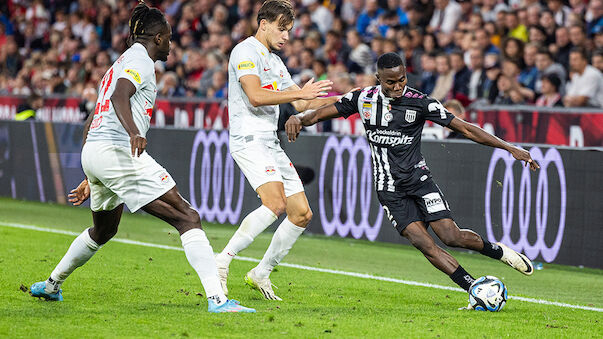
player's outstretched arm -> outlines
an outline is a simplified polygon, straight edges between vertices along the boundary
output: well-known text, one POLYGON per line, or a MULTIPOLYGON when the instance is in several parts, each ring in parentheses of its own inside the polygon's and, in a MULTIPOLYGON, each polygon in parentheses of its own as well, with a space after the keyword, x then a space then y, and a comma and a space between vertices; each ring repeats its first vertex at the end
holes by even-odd
POLYGON ((331 88, 332 82, 328 80, 324 80, 316 82, 312 80, 305 84, 303 88, 295 90, 283 91, 279 91, 262 88, 260 79, 257 75, 251 74, 240 77, 239 81, 252 106, 256 107, 261 106, 289 103, 299 100, 310 100, 327 95, 327 93, 331 88))
POLYGON ((117 116, 123 126, 130 137, 132 156, 139 156, 144 152, 147 143, 146 138, 140 135, 140 133, 133 119, 131 110, 130 99, 136 91, 135 86, 128 80, 124 78, 119 78, 117 82, 114 92, 111 97, 111 101, 115 110, 117 116))
POLYGON ((334 104, 332 104, 316 110, 312 110, 295 115, 291 116, 285 124, 285 130, 287 134, 289 142, 294 142, 299 134, 303 126, 308 126, 313 125, 320 121, 329 120, 341 116, 334 104))
POLYGON ((489 133, 477 126, 468 123, 461 119, 455 117, 450 123, 448 127, 461 134, 467 138, 481 144, 506 150, 510 152, 516 160, 525 161, 527 167, 528 163, 531 169, 535 170, 541 167, 532 159, 529 152, 511 144, 489 133))

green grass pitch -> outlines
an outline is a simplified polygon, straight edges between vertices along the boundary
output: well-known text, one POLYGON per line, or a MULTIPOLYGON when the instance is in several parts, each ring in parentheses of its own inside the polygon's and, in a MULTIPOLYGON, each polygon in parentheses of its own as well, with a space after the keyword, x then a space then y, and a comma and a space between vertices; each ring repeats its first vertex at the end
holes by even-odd
MULTIPOLYGON (((355 337, 378 338, 470 338, 528 337, 551 338, 603 337, 603 312, 510 300, 500 313, 457 310, 468 302, 466 293, 285 267, 280 267, 270 276, 284 302, 268 301, 244 285, 243 276, 255 263, 235 260, 231 266, 229 283, 230 295, 246 305, 257 309, 257 314, 210 314, 200 281, 180 251, 113 242, 109 242, 84 266, 75 271, 63 286, 64 303, 45 302, 31 297, 21 289, 46 278, 68 248, 75 236, 8 227, 2 223, 15 223, 78 232, 91 224, 89 209, 47 204, 0 199, 0 337, 21 338, 151 337, 256 338, 278 337, 291 338, 346 338, 355 337)), ((388 277, 454 287, 449 278, 432 267, 422 255, 413 247, 304 235, 284 260, 288 263, 388 277)), ((474 276, 493 275, 503 279, 511 295, 603 308, 603 271, 548 264, 528 278, 505 265, 480 255, 451 251, 461 264, 474 276)), ((150 216, 124 214, 117 238, 180 247, 180 238, 170 226, 150 216)), ((233 226, 204 223, 204 227, 215 251, 221 250, 235 230, 233 226)), ((241 256, 261 258, 273 234, 265 231, 241 256)))

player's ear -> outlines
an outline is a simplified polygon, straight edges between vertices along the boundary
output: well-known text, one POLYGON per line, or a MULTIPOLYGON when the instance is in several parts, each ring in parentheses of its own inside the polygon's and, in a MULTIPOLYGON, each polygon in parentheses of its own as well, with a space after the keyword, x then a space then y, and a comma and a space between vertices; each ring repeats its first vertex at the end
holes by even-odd
POLYGON ((156 33, 154 37, 154 41, 156 45, 160 45, 162 40, 161 33, 156 33))
POLYGON ((263 20, 260 20, 259 29, 263 31, 267 30, 266 29, 266 24, 269 22, 265 19, 261 19, 263 20))

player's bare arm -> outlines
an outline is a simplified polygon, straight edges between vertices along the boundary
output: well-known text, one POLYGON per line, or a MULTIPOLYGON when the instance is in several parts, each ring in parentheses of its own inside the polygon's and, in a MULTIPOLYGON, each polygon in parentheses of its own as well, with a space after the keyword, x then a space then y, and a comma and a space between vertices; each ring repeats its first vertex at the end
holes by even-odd
POLYGON ((133 119, 131 110, 130 99, 136 91, 136 89, 132 83, 126 79, 117 79, 117 83, 113 95, 110 97, 117 116, 123 126, 130 137, 132 156, 140 156, 145 150, 147 143, 146 138, 141 135, 133 119))
MULTIPOLYGON (((307 110, 314 110, 319 108, 325 106, 335 103, 339 98, 338 96, 325 97, 327 98, 318 97, 314 99, 308 100, 304 99, 296 100, 291 103, 295 109, 299 112, 303 112, 307 110)), ((287 88, 283 91, 298 91, 302 89, 298 85, 294 84, 294 85, 287 88)), ((313 78, 306 83, 307 85, 313 82, 313 78)))
POLYGON ((289 142, 294 142, 299 134, 303 126, 310 126, 316 124, 317 122, 324 121, 339 117, 341 116, 334 104, 329 105, 316 110, 312 110, 305 112, 300 113, 296 115, 291 116, 285 124, 285 130, 287 134, 289 142))
POLYGON ((252 106, 256 107, 260 106, 284 104, 293 102, 297 100, 310 100, 327 95, 327 91, 331 89, 332 82, 329 80, 324 80, 313 83, 313 79, 307 82, 304 87, 298 90, 286 91, 278 91, 262 88, 260 78, 256 75, 249 74, 241 77, 239 81, 252 106))
POLYGON ((541 167, 531 157, 529 152, 511 144, 495 136, 490 134, 479 127, 468 123, 461 119, 455 117, 450 123, 449 127, 455 131, 462 134, 467 138, 481 144, 506 150, 512 154, 515 159, 526 162, 526 167, 528 163, 533 171, 541 167))

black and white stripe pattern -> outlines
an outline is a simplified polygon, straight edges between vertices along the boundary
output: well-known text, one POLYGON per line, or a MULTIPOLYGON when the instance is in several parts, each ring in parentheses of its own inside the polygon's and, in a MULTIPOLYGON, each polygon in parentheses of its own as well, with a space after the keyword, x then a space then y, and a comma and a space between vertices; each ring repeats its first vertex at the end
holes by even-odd
MULTIPOLYGON (((370 130, 372 126, 379 127, 387 127, 389 122, 385 115, 390 111, 389 107, 390 100, 382 94, 380 86, 368 87, 363 89, 358 105, 358 110, 367 130, 370 130)), ((374 144, 370 144, 373 167, 373 171, 375 187, 379 191, 384 191, 395 192, 394 180, 391 171, 390 160, 388 156, 388 149, 385 147, 380 147, 374 144)))

